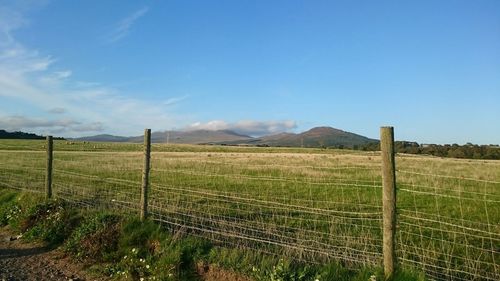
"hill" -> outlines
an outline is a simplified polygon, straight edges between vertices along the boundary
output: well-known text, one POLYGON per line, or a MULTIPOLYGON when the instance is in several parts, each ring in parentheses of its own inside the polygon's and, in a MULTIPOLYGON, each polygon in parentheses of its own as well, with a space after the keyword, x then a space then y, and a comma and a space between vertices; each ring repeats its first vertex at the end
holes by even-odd
MULTIPOLYGON (((253 139, 249 136, 243 135, 227 130, 219 130, 215 131, 207 130, 194 130, 192 131, 176 131, 154 132, 152 133, 151 138, 153 143, 167 143, 190 144, 212 144, 227 141, 241 141, 253 139)), ((138 136, 130 139, 131 142, 143 142, 143 136, 138 136)))
POLYGON ((83 137, 77 138, 74 140, 87 141, 106 142, 128 142, 130 141, 130 137, 117 136, 106 134, 101 134, 99 135, 91 136, 87 137, 83 137))
MULTIPOLYGON (((234 142, 250 140, 253 139, 249 136, 238 134, 228 130, 220 130, 216 131, 204 130, 195 130, 191 131, 175 131, 153 132, 151 136, 152 143, 166 143, 189 144, 211 144, 223 142, 234 142)), ((75 140, 88 141, 117 142, 132 142, 139 143, 143 141, 143 136, 126 137, 109 135, 98 135, 94 136, 84 137, 75 139, 75 140)))
MULTIPOLYGON (((45 139, 45 137, 32 133, 27 133, 19 131, 13 132, 8 132, 4 130, 0 130, 0 139, 45 139)), ((57 137, 53 139, 65 139, 63 138, 59 138, 57 137)))
MULTIPOLYGON (((175 131, 153 132, 151 137, 153 143, 199 144, 243 145, 284 147, 353 147, 365 145, 378 142, 378 140, 371 139, 363 136, 330 127, 316 127, 300 134, 290 133, 283 133, 255 138, 245 135, 239 134, 229 130, 221 130, 213 131, 209 130, 175 131)), ((76 140, 91 141, 130 142, 139 143, 143 141, 143 136, 128 137, 124 137, 108 135, 98 135, 89 137, 79 138, 76 140)))
POLYGON ((371 143, 378 143, 378 140, 372 139, 359 135, 341 130, 330 127, 316 127, 299 134, 288 133, 284 133, 256 138, 243 142, 231 142, 225 144, 234 145, 240 145, 244 144, 251 145, 269 146, 294 147, 352 147, 370 144, 371 143))

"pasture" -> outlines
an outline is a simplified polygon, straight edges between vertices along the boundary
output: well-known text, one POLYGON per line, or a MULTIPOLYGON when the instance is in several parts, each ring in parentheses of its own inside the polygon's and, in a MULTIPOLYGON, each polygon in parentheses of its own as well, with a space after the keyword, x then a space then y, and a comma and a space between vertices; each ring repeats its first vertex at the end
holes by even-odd
MULTIPOLYGON (((312 263, 336 260, 350 267, 382 264, 382 194, 380 153, 324 149, 232 147, 154 144, 152 150, 149 201, 150 214, 153 219, 169 225, 171 229, 206 238, 225 246, 250 248, 272 255, 280 255, 312 263)), ((424 271, 431 280, 500 280, 500 161, 446 159, 409 155, 398 155, 396 159, 397 179, 397 214, 396 251, 400 266, 424 271)), ((142 144, 54 141, 53 192, 55 196, 85 208, 113 209, 134 213, 139 213, 142 162, 142 144)), ((0 187, 44 192, 46 156, 44 141, 12 140, 0 140, 0 187)))

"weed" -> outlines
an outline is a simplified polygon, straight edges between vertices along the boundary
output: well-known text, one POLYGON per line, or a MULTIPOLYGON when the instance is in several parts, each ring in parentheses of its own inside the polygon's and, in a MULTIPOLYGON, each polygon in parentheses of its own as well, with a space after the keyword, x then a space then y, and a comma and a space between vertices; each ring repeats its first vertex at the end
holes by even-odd
POLYGON ((20 223, 20 230, 24 233, 23 238, 30 240, 42 240, 52 245, 56 245, 61 243, 68 237, 79 222, 80 217, 75 210, 70 210, 62 201, 53 200, 40 203, 29 209, 25 217, 20 223))
POLYGON ((10 224, 8 223, 17 218, 21 212, 20 206, 16 203, 17 193, 10 191, 6 190, 2 190, 0 194, 0 226, 4 226, 10 224))
POLYGON ((121 231, 120 226, 121 218, 115 214, 100 213, 91 216, 76 228, 65 244, 65 250, 79 260, 83 260, 95 262, 110 260, 112 260, 115 253, 118 248, 118 240, 121 231))
POLYGON ((106 268, 107 273, 111 277, 118 277, 133 280, 156 280, 156 278, 153 274, 155 268, 152 264, 152 260, 145 257, 141 257, 137 248, 132 248, 122 259, 114 263, 106 268))

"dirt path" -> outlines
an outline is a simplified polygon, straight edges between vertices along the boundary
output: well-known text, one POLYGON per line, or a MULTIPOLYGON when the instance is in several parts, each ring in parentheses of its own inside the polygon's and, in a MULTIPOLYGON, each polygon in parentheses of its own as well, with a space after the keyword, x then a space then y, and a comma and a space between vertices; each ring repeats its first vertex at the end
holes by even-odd
POLYGON ((52 250, 39 243, 25 243, 17 239, 5 228, 0 228, 0 281, 24 281, 35 280, 46 281, 70 281, 95 280, 94 278, 90 279, 82 270, 81 266, 76 265, 67 258, 58 250, 52 250))
MULTIPOLYGON (((104 281, 109 279, 92 277, 83 271, 82 265, 78 265, 67 257, 59 250, 55 249, 51 249, 40 243, 27 243, 18 239, 7 228, 0 228, 0 281, 83 281, 88 280, 104 281)), ((197 271, 203 281, 251 281, 250 279, 235 273, 215 267, 204 266, 201 264, 197 266, 197 271)))

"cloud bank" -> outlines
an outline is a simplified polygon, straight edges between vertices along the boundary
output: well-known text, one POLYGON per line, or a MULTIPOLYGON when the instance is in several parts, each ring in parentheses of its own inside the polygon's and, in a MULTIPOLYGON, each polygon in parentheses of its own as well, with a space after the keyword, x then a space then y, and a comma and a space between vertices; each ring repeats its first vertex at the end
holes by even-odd
POLYGON ((259 121, 245 120, 234 123, 229 123, 222 120, 214 120, 204 123, 198 122, 192 124, 185 128, 185 130, 230 130, 240 134, 248 135, 253 136, 261 136, 265 135, 291 131, 297 127, 296 122, 291 120, 279 121, 259 121))
POLYGON ((49 120, 41 118, 30 118, 22 116, 4 116, 0 118, 0 128, 10 131, 37 131, 46 134, 58 134, 70 132, 99 132, 104 130, 103 125, 101 122, 84 123, 68 118, 56 119, 49 120))

